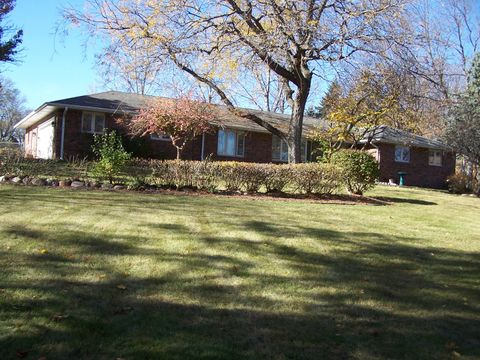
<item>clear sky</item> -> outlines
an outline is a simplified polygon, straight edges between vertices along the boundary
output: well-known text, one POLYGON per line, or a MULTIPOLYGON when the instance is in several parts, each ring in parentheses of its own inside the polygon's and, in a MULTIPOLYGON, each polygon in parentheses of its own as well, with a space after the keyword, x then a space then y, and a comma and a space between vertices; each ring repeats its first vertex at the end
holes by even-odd
POLYGON ((19 63, 14 65, 8 65, 5 71, 2 75, 11 79, 26 98, 28 107, 33 110, 45 102, 102 90, 96 83, 96 73, 94 67, 94 49, 83 50, 82 39, 78 31, 71 32, 67 37, 55 36, 55 29, 57 22, 61 21, 60 6, 65 5, 83 6, 83 0, 17 0, 16 7, 10 14, 9 22, 24 30, 22 50, 19 63))

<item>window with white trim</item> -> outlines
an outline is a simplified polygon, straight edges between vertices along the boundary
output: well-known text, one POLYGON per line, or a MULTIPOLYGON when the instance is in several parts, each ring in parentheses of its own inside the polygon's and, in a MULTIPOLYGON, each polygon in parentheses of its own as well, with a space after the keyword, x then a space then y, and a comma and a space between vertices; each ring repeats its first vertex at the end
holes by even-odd
POLYGON ((81 131, 84 133, 90 133, 99 134, 104 132, 105 126, 105 116, 103 113, 87 112, 82 112, 82 118, 81 131))
MULTIPOLYGON (((288 147, 287 143, 276 135, 272 135, 272 161, 288 162, 288 147)), ((301 159, 303 163, 307 158, 307 142, 304 138, 301 143, 301 159)))
POLYGON ((156 134, 158 133, 153 133, 151 134, 150 135, 150 139, 154 140, 165 141, 170 141, 171 139, 169 135, 164 133, 156 134))
POLYGON ((239 157, 243 157, 245 152, 245 132, 228 129, 221 129, 218 131, 217 154, 219 155, 226 156, 239 157))
POLYGON ((442 166, 442 151, 438 150, 429 150, 429 165, 434 166, 442 166))
POLYGON ((396 147, 395 145, 395 162, 399 162, 408 163, 410 162, 410 149, 409 147, 397 145, 396 147))

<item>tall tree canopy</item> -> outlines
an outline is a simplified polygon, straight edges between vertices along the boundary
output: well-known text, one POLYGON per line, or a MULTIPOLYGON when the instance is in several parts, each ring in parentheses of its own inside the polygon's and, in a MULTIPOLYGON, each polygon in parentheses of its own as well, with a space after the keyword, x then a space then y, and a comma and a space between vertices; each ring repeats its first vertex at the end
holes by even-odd
POLYGON ((405 26, 407 18, 404 0, 286 0, 282 1, 268 0, 162 0, 158 1, 140 0, 87 0, 88 5, 85 10, 69 9, 65 11, 66 18, 74 24, 86 25, 91 34, 105 34, 112 44, 138 49, 142 47, 160 61, 167 59, 173 63, 182 71, 214 90, 222 102, 235 114, 251 120, 287 141, 289 148, 289 159, 293 162, 300 162, 303 117, 315 76, 322 77, 329 73, 334 65, 366 55, 384 56, 392 47, 408 43, 409 37, 405 26), (284 133, 255 115, 236 106, 229 83, 230 79, 250 74, 252 64, 265 64, 278 79, 282 86, 283 94, 291 110, 289 129, 284 133))
POLYGON ((467 91, 461 96, 456 104, 452 106, 450 115, 447 121, 447 127, 445 135, 446 140, 456 151, 465 156, 468 160, 477 165, 480 165, 480 53, 477 53, 469 72, 467 91))
POLYGON ((11 26, 7 25, 1 23, 4 22, 5 18, 13 9, 15 5, 15 0, 0 0, 0 57, 0 62, 12 62, 15 60, 15 56, 18 52, 18 46, 22 43, 23 30, 14 30, 11 26), (10 33, 13 33, 9 39, 4 39, 4 35, 10 35, 10 33))

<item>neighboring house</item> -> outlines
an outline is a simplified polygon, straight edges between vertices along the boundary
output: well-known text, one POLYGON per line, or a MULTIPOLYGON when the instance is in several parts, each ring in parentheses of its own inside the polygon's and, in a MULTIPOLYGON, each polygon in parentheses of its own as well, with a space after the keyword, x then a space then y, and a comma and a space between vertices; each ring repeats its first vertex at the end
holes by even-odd
MULTIPOLYGON (((25 129, 25 155, 29 157, 51 159, 62 159, 91 156, 91 147, 93 143, 93 134, 103 132, 106 128, 115 129, 122 133, 126 130, 115 120, 135 115, 152 97, 113 91, 76 97, 45 103, 18 123, 15 128, 25 129)), ((252 121, 233 115, 224 106, 216 106, 217 120, 211 123, 215 130, 195 139, 185 147, 182 153, 182 159, 198 160, 205 159, 244 161, 265 163, 272 162, 280 163, 288 160, 287 144, 283 141, 252 121)), ((370 151, 375 152, 380 164, 381 181, 392 179, 398 182, 398 171, 406 172, 406 185, 433 187, 444 187, 446 177, 454 172, 455 164, 455 157, 443 144, 418 136, 385 127, 374 139, 370 151)), ((143 138, 143 156, 162 159, 175 158, 176 152, 167 135, 159 134, 143 138)), ((251 110, 258 116, 281 130, 287 131, 290 116, 281 114, 251 110)), ((303 133, 307 138, 322 122, 316 118, 305 117, 304 122, 303 133)), ((312 142, 305 139, 302 145, 304 153, 302 157, 306 162, 312 160, 312 142)))

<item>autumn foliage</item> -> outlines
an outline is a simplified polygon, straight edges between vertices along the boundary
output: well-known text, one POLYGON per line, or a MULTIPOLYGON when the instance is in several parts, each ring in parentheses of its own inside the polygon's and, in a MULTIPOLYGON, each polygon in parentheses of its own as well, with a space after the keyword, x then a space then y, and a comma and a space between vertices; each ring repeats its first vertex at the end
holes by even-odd
POLYGON ((177 151, 177 159, 180 159, 181 152, 187 143, 196 137, 211 130, 210 122, 215 119, 215 113, 211 104, 184 97, 179 99, 157 98, 153 100, 136 115, 128 125, 130 134, 136 136, 143 136, 153 134, 167 134, 170 138, 177 151))

